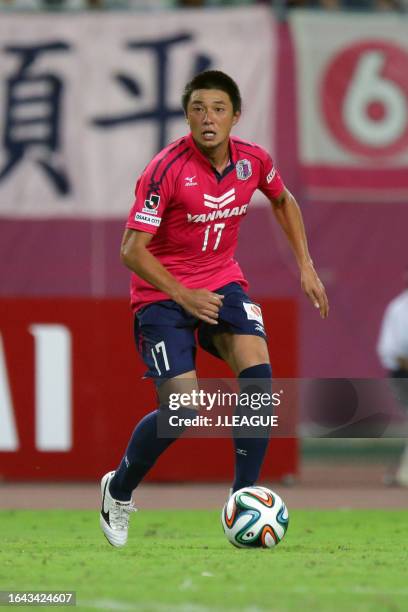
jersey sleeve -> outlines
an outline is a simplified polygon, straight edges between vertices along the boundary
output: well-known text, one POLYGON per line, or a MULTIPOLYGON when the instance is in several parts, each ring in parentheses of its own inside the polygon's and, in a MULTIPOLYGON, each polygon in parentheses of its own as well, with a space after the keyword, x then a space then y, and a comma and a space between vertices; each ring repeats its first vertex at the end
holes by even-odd
POLYGON ((276 198, 282 193, 285 188, 283 181, 270 156, 266 151, 262 150, 263 154, 261 168, 261 173, 258 187, 267 198, 272 199, 276 198))
POLYGON ((128 217, 126 225, 127 228, 138 230, 153 234, 157 232, 161 223, 163 214, 171 198, 169 178, 165 175, 157 175, 157 161, 153 160, 146 168, 138 180, 135 189, 135 200, 128 217))

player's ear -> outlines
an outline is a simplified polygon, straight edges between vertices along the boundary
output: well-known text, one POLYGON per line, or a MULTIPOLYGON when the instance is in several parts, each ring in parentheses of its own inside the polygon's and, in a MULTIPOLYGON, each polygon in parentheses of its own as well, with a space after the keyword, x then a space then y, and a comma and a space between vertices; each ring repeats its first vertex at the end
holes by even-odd
POLYGON ((238 111, 234 113, 232 125, 236 125, 238 122, 241 116, 241 112, 239 111, 238 111))

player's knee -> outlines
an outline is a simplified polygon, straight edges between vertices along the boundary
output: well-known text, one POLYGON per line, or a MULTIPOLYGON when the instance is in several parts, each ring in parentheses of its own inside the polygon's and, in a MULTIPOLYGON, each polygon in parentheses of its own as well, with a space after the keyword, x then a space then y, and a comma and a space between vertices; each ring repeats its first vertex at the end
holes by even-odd
POLYGON ((188 408, 196 411, 199 407, 196 400, 198 388, 198 384, 195 372, 190 372, 185 375, 178 376, 168 379, 160 384, 157 388, 158 397, 161 406, 169 406, 171 410, 177 410, 181 408, 188 408))
POLYGON ((265 372, 263 366, 269 366, 269 356, 268 347, 265 339, 258 336, 236 336, 234 344, 234 350, 235 360, 238 367, 239 374, 241 377, 242 372, 254 368, 251 374, 254 378, 259 376, 262 377, 265 372))

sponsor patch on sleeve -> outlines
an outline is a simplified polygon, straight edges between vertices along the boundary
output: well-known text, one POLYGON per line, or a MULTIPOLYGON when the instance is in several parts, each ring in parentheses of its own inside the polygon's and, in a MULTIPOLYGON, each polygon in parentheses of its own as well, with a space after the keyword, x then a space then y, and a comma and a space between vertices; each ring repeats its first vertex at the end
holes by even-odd
POLYGON ((159 207, 160 199, 160 195, 156 194, 152 194, 154 195, 151 195, 150 199, 146 199, 144 203, 143 212, 156 215, 159 207))
POLYGON ((247 315, 248 320, 254 320, 261 324, 263 327, 263 321, 261 309, 259 306, 253 303, 249 303, 243 302, 243 305, 247 315))
POLYGON ((145 224, 152 225, 157 227, 160 225, 161 221, 161 217, 155 217, 151 215, 142 213, 138 211, 135 215, 135 221, 145 224))
POLYGON ((267 183, 270 184, 274 178, 276 173, 276 170, 273 166, 271 170, 269 173, 266 178, 267 183))

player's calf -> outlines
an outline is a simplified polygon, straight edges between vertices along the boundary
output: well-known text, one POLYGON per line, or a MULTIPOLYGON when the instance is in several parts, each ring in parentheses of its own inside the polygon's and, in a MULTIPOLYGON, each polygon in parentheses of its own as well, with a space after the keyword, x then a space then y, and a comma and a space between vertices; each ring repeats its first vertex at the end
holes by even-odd
MULTIPOLYGON (((270 427, 243 426, 234 428, 233 432, 235 451, 235 476, 233 487, 234 492, 244 487, 253 486, 257 480, 260 472, 269 442, 270 427)), ((250 417, 256 402, 261 394, 271 395, 272 371, 268 362, 247 368, 240 373, 238 379, 240 390, 240 399, 236 411, 236 415, 250 417), (245 394, 245 401, 242 400, 245 394)), ((272 412, 271 408, 256 409, 258 414, 262 411, 272 412)))

